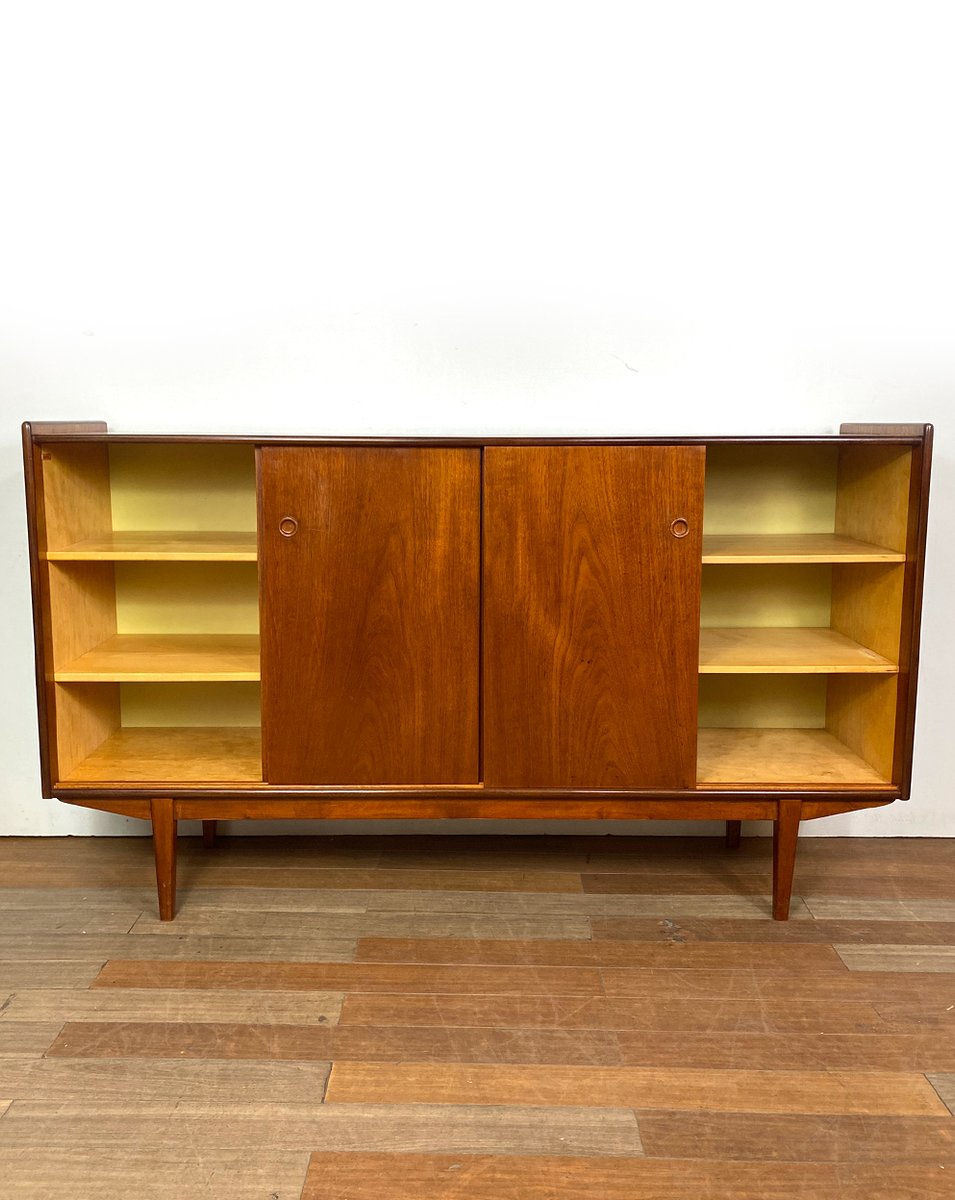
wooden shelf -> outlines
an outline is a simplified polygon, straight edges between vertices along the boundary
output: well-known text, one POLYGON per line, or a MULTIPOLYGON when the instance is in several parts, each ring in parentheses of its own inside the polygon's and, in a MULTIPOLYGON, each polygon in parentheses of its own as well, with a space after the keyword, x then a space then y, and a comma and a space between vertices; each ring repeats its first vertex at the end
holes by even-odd
POLYGON ((814 533, 810 534, 703 534, 703 564, 762 563, 868 563, 905 562, 905 554, 839 534, 814 533))
POLYGON ((830 733, 822 729, 707 728, 699 730, 697 776, 699 785, 728 784, 767 784, 796 786, 808 784, 891 787, 889 783, 868 764, 830 733))
POLYGON ((62 683, 95 682, 151 682, 256 681, 260 678, 258 634, 211 635, 203 634, 177 635, 114 635, 53 673, 55 681, 62 683))
POLYGON ((162 531, 124 531, 110 533, 100 537, 87 539, 57 550, 49 550, 46 557, 52 561, 182 561, 255 562, 257 557, 256 532, 162 531))
POLYGON ((61 782, 78 784, 127 782, 134 783, 253 783, 262 781, 260 729, 255 728, 228 727, 224 728, 126 728, 113 734, 86 758, 61 782))
POLYGON ((897 665, 840 633, 826 628, 702 628, 700 634, 700 672, 716 674, 748 673, 852 674, 863 673, 886 674, 899 673, 897 665))

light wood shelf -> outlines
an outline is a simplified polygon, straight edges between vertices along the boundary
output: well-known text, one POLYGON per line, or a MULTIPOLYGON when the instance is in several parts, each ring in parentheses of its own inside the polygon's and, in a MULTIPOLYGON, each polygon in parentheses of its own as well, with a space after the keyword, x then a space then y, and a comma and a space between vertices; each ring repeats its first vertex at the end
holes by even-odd
POLYGON ((77 542, 63 548, 48 551, 46 557, 52 561, 115 561, 138 562, 173 561, 196 562, 255 562, 257 557, 256 532, 156 531, 116 531, 77 542))
POLYGON ((798 534, 703 534, 703 564, 812 563, 870 563, 905 562, 906 554, 839 534, 820 533, 798 534))
POLYGON ((866 762, 825 729, 806 729, 706 728, 699 731, 697 776, 699 786, 714 784, 781 784, 785 785, 814 784, 841 786, 892 786, 866 762))
POLYGON ((165 634, 167 635, 114 635, 54 672, 54 679, 60 683, 101 682, 185 682, 208 681, 257 681, 260 677, 259 654, 259 636, 254 634, 165 634))
POLYGON ((105 783, 254 783, 262 781, 260 729, 244 727, 208 728, 150 728, 123 728, 114 733, 71 771, 62 782, 74 784, 105 783))
POLYGON ((702 628, 700 634, 700 672, 718 674, 798 673, 803 674, 898 674, 898 666, 882 656, 834 630, 823 628, 742 627, 738 628, 702 628))

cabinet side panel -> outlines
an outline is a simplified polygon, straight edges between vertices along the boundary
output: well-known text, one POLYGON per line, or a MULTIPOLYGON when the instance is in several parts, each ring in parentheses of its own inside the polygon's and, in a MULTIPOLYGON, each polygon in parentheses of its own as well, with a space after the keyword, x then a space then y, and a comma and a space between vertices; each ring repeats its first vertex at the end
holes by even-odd
POLYGON ((693 787, 695 772, 704 451, 703 447, 491 447, 485 452, 484 739, 485 779, 488 787, 693 787), (684 517, 690 532, 675 538, 670 522, 684 517))
POLYGON ((93 684, 61 685, 55 686, 57 718, 57 779, 64 780, 74 772, 75 768, 120 727, 120 693, 118 684, 93 684))
POLYGON ((106 444, 45 443, 40 454, 43 478, 45 529, 45 549, 63 549, 80 540, 103 536, 111 530, 109 464, 106 444))
POLYGON ((886 676, 877 678, 848 675, 829 676, 826 713, 826 728, 840 741, 871 766, 884 781, 892 781, 898 690, 897 676, 886 676))
POLYGON ((260 459, 262 521, 260 531, 263 753, 266 780, 271 783, 360 784, 477 783, 478 777, 479 574, 480 544, 480 452, 475 450, 324 448, 263 448, 260 459), (278 531, 284 517, 298 523, 290 537, 278 531))
POLYGON ((907 543, 912 452, 908 448, 890 445, 849 445, 840 448, 837 490, 835 532, 897 551, 906 551, 907 543))

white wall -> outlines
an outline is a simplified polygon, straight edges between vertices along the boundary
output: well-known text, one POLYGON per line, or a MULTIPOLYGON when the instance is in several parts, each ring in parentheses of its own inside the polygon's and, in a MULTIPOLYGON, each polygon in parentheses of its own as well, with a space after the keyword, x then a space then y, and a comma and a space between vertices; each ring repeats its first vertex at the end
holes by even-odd
POLYGON ((955 835, 948 751, 955 658, 948 632, 955 579, 951 395, 955 394, 951 34, 946 3, 480 3, 188 4, 22 4, 6 14, 0 54, 2 283, 0 522, 3 620, 1 834, 124 832, 129 823, 39 800, 18 422, 24 419, 104 418, 115 430, 220 432, 630 434, 833 432, 843 420, 935 421, 939 427, 928 568, 914 798, 910 804, 816 823, 811 833, 955 835))

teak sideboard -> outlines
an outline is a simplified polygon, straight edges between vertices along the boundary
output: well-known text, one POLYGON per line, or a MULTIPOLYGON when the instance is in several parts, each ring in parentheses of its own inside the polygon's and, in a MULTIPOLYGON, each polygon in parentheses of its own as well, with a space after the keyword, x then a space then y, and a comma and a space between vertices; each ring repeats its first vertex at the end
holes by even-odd
POLYGON ((927 425, 843 425, 838 436, 721 438, 421 439, 125 435, 91 423, 26 423, 24 447, 34 608, 43 795, 77 805, 152 820, 161 918, 174 917, 176 821, 198 818, 211 842, 217 820, 245 818, 687 818, 725 821, 732 842, 743 820, 773 821, 773 916, 787 919, 799 822, 909 798, 932 429, 927 425))

